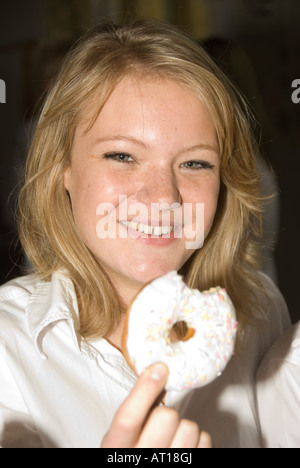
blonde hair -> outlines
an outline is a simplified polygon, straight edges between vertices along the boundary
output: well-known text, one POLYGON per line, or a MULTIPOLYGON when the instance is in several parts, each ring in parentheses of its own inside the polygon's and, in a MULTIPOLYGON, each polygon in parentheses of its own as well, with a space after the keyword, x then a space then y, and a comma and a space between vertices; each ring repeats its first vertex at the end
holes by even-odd
POLYGON ((83 110, 94 103, 96 94, 99 105, 90 123, 90 127, 116 85, 127 73, 171 78, 190 88, 208 108, 216 127, 221 161, 221 192, 214 224, 202 248, 196 251, 181 271, 188 285, 201 290, 218 285, 225 287, 236 305, 240 329, 258 314, 256 291, 258 286, 256 237, 260 219, 261 205, 259 195, 259 180, 255 163, 256 146, 253 139, 246 107, 242 99, 237 95, 229 82, 200 46, 176 27, 147 20, 141 20, 123 26, 107 25, 83 38, 69 54, 55 82, 44 103, 28 155, 24 185, 19 196, 19 224, 20 236, 25 252, 41 278, 49 282, 53 272, 63 268, 73 281, 79 302, 81 335, 89 338, 108 335, 119 322, 122 306, 111 281, 77 233, 69 198, 63 184, 63 174, 69 164, 75 128, 81 122, 83 110))

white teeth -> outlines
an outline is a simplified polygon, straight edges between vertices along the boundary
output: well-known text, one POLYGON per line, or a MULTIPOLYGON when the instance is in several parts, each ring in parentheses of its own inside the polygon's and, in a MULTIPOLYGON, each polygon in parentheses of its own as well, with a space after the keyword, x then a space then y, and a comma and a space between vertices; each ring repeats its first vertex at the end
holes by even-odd
POLYGON ((124 221, 121 221, 121 223, 130 228, 144 234, 151 235, 160 236, 170 234, 173 230, 174 232, 174 226, 153 226, 147 225, 140 223, 124 221))
MULTIPOLYGON (((152 227, 147 225, 146 224, 143 228, 143 232, 146 234, 151 235, 152 233, 152 227)), ((139 229, 140 231, 140 228, 139 229)))
POLYGON ((134 222, 131 222, 131 228, 135 230, 138 230, 138 223, 134 222))

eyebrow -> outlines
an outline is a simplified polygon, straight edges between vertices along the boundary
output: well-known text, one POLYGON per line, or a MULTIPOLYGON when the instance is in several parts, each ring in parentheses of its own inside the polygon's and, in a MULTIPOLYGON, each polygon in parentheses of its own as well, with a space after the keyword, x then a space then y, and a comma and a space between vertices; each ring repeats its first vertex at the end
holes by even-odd
POLYGON ((146 149, 149 149, 149 145, 148 145, 144 142, 132 136, 129 136, 118 135, 114 136, 100 137, 94 140, 93 145, 94 146, 106 142, 127 142, 131 143, 135 145, 141 146, 146 149))
MULTIPOLYGON (((151 147, 143 141, 132 136, 117 135, 113 136, 102 137, 96 138, 93 143, 93 146, 103 143, 108 142, 126 142, 131 143, 135 145, 140 146, 147 150, 151 147)), ((184 148, 178 152, 181 153, 186 153, 195 151, 200 150, 212 151, 219 154, 219 150, 218 147, 207 144, 201 143, 188 147, 184 148)))
POLYGON ((205 150, 212 151, 219 154, 219 150, 218 147, 207 144, 198 144, 191 147, 184 148, 180 153, 186 153, 195 151, 200 150, 205 150))

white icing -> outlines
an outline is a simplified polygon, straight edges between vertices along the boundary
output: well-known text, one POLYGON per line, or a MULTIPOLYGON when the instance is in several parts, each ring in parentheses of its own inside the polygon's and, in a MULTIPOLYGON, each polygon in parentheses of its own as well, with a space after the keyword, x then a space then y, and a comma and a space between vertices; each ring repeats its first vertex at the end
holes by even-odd
POLYGON ((149 365, 159 361, 165 363, 169 369, 169 376, 165 390, 180 390, 184 388, 200 387, 209 383, 222 373, 233 353, 236 333, 236 318, 233 305, 225 290, 218 288, 202 293, 197 290, 189 289, 177 272, 173 271, 156 279, 144 288, 137 296, 131 307, 128 321, 127 340, 127 353, 139 376, 149 365), (195 335, 186 341, 171 342, 170 333, 174 323, 184 320, 188 326, 195 329, 195 335))

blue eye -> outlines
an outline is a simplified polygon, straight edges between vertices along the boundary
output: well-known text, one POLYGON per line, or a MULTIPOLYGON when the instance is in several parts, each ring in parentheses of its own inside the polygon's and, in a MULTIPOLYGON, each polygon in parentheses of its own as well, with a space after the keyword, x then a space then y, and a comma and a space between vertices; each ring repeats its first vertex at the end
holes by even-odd
POLYGON ((107 153, 104 155, 105 159, 110 159, 114 160, 118 162, 132 162, 133 160, 133 159, 129 154, 120 152, 115 152, 111 153, 107 153))

